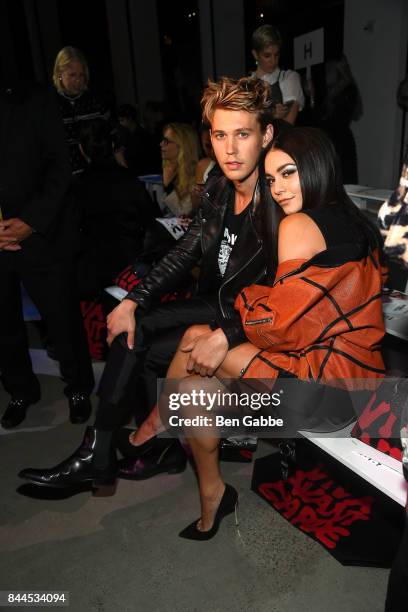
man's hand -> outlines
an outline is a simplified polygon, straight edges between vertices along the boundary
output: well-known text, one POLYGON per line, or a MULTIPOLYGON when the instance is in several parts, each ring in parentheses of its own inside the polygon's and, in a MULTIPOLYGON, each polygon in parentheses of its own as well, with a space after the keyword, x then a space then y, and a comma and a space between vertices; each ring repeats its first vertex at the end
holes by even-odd
POLYGON ((125 298, 107 317, 107 327, 108 331, 107 342, 109 346, 110 346, 115 337, 121 333, 127 332, 127 345, 131 351, 134 347, 134 340, 136 324, 135 317, 135 312, 137 307, 136 303, 125 298))
POLYGON ((12 251, 21 250, 20 242, 32 235, 33 230, 30 226, 20 219, 16 218, 11 218, 0 222, 0 249, 5 250, 12 251))
POLYGON ((221 328, 217 330, 205 333, 197 337, 190 343, 179 348, 184 352, 190 352, 187 368, 188 372, 195 372, 203 376, 212 376, 217 369, 224 360, 228 352, 229 348, 227 339, 221 328))
POLYGON ((117 163, 121 166, 127 169, 128 167, 123 148, 119 148, 121 149, 117 149, 114 153, 114 157, 117 163))

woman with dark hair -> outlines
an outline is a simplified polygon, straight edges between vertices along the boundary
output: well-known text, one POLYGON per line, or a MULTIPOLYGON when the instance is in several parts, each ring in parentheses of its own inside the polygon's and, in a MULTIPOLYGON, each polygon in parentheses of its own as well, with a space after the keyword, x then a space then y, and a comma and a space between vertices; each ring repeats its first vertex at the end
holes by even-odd
POLYGON ((320 109, 317 108, 319 125, 331 138, 342 167, 343 180, 344 184, 358 184, 358 169, 356 143, 350 126, 352 121, 358 120, 362 114, 362 103, 359 91, 346 57, 342 55, 341 57, 329 60, 325 62, 326 93, 320 109))
MULTIPOLYGON (((192 327, 187 331, 171 364, 167 376, 169 381, 162 396, 163 406, 170 396, 167 390, 176 380, 178 393, 211 388, 214 383, 219 390, 221 380, 236 379, 246 385, 260 380, 269 393, 278 378, 292 378, 304 382, 305 394, 310 382, 342 387, 351 390, 359 389, 385 376, 380 346, 384 331, 381 301, 382 274, 379 256, 381 237, 375 226, 363 216, 344 191, 334 148, 323 132, 312 128, 294 128, 284 132, 267 148, 260 176, 261 197, 264 202, 257 222, 267 235, 265 248, 269 249, 269 282, 267 286, 253 285, 243 290, 235 301, 235 308, 239 310, 248 342, 230 350, 225 359, 215 372, 199 349, 208 329, 202 325, 192 327)), ((205 540, 214 536, 223 517, 235 510, 238 495, 234 488, 224 483, 219 470, 218 457, 219 438, 211 428, 204 433, 190 428, 186 434, 193 453, 198 476, 202 516, 179 534, 183 538, 205 540)), ((183 414, 191 415, 192 407, 188 406, 183 414)), ((292 416, 282 410, 282 419, 292 416)))

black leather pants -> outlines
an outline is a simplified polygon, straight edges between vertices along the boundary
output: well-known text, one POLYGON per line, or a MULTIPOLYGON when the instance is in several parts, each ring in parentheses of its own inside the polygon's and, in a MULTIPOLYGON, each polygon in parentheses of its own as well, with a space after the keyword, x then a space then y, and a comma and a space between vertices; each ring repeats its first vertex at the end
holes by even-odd
POLYGON ((127 346, 127 334, 120 334, 112 343, 98 392, 100 399, 95 424, 98 429, 111 430, 119 428, 127 422, 130 412, 133 411, 137 422, 141 422, 155 404, 157 399, 157 378, 164 377, 184 332, 193 324, 212 324, 215 318, 215 310, 208 301, 197 297, 190 300, 177 300, 156 308, 145 314, 137 313, 137 323, 135 349, 131 351, 127 346), (142 405, 138 405, 135 396, 140 397, 139 389, 135 389, 135 383, 139 380, 144 384, 146 397, 142 405))

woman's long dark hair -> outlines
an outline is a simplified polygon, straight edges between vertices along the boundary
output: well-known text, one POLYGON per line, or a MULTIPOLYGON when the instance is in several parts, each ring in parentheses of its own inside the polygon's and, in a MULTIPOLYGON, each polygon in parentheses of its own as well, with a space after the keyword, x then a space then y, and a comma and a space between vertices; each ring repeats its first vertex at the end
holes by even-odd
POLYGON ((304 127, 295 127, 288 130, 281 131, 265 149, 260 162, 259 178, 260 200, 261 204, 258 208, 258 226, 262 233, 269 274, 270 278, 274 278, 278 263, 278 230, 280 221, 284 215, 281 208, 273 199, 265 178, 265 157, 271 149, 279 149, 288 154, 295 161, 298 171, 302 194, 304 210, 325 207, 341 207, 350 217, 350 221, 357 229, 371 249, 382 249, 382 239, 378 228, 362 213, 345 192, 338 158, 330 139, 320 129, 304 127))

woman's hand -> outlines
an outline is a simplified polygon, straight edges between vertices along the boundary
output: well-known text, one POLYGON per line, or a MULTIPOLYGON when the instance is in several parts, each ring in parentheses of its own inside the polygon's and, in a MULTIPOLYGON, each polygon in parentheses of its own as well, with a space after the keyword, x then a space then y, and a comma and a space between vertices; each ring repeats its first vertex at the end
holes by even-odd
POLYGON ((283 119, 287 116, 288 112, 289 109, 284 104, 278 103, 274 106, 273 116, 277 119, 283 119))
POLYGON ((273 114, 274 118, 279 119, 283 119, 289 123, 294 124, 296 120, 299 109, 299 105, 297 101, 292 100, 282 104, 279 103, 275 105, 273 114))
POLYGON ((135 315, 137 304, 131 300, 125 299, 107 316, 107 327, 108 331, 107 342, 109 346, 110 346, 115 337, 121 333, 127 332, 127 345, 131 351, 134 347, 134 340, 136 324, 135 315))
POLYGON ((219 329, 202 334, 186 345, 180 347, 181 352, 191 352, 187 364, 187 371, 194 372, 203 376, 213 376, 214 373, 224 360, 228 352, 229 348, 228 341, 222 329, 219 329))

